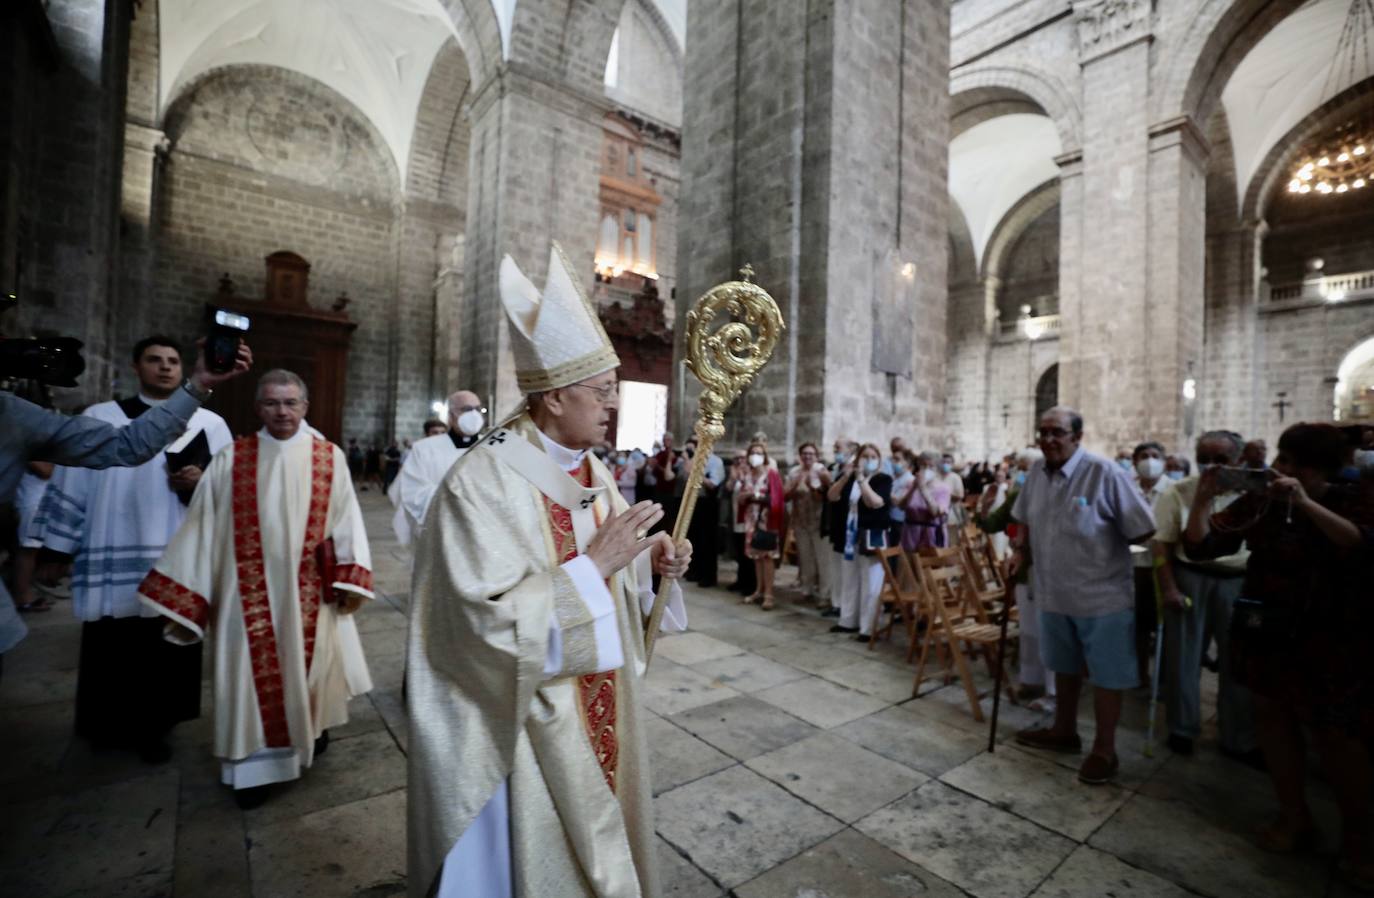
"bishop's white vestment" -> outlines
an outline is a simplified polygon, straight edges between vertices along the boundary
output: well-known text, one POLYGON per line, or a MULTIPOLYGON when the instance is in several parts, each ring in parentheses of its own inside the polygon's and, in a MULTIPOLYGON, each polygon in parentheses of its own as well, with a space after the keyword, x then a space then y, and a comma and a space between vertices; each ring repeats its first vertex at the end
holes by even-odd
MULTIPOLYGON (((451 469, 437 492, 416 552, 407 663, 410 731, 408 813, 410 895, 632 898, 657 894, 648 759, 640 707, 645 668, 644 623, 653 599, 648 551, 606 581, 583 551, 602 520, 627 508, 611 474, 596 457, 558 447, 525 414, 496 429, 451 469)), ((686 619, 677 582, 664 581, 671 594, 664 629, 685 630, 686 619)))
MULTIPOLYGON (((344 453, 303 424, 293 437, 279 441, 265 431, 238 440, 214 458, 198 486, 185 523, 139 590, 143 603, 200 639, 213 630, 215 715, 214 754, 222 760, 222 781, 238 789, 294 779, 313 762, 314 741, 328 728, 347 722, 347 700, 372 688, 354 619, 338 610, 337 590, 373 598, 370 551, 344 453)), ((169 627, 168 639, 176 639, 186 631, 169 627)))

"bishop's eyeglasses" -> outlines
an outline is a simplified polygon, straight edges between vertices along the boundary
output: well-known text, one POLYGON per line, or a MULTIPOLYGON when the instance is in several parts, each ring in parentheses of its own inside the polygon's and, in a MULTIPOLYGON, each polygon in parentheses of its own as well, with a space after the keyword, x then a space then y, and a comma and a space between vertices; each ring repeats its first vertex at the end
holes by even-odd
POLYGON ((596 387, 587 384, 577 383, 569 385, 588 390, 594 394, 601 405, 608 405, 618 400, 618 382, 613 382, 600 387, 596 387))

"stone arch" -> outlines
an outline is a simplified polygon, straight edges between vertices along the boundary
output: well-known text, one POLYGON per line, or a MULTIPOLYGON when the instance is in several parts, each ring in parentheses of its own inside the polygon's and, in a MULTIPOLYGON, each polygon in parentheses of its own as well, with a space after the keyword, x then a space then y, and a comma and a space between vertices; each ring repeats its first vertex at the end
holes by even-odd
POLYGON ((1034 103, 1056 124, 1064 153, 1074 150, 1082 146, 1082 115, 1078 102, 1062 81, 1055 76, 1025 63, 997 63, 962 67, 950 77, 951 114, 959 110, 959 96, 978 89, 995 88, 1021 95, 1034 103))
POLYGON ((1153 112, 1153 121, 1161 122, 1185 115, 1198 123, 1206 123, 1229 78, 1246 54, 1280 21, 1301 6, 1307 0, 1203 0, 1194 14, 1179 30, 1181 38, 1161 68, 1164 73, 1164 86, 1153 112))
MULTIPOLYGON (((291 69, 261 64, 235 64, 211 68, 185 81, 169 99, 161 122, 170 144, 169 150, 176 150, 183 136, 193 124, 189 118, 200 94, 220 80, 242 76, 250 79, 261 79, 264 84, 275 82, 294 82, 327 97, 351 116, 347 124, 359 132, 343 138, 349 147, 364 146, 375 152, 376 158, 367 160, 378 198, 394 203, 400 197, 402 189, 399 167, 387 141, 366 113, 347 98, 323 82, 291 69)), ((219 146, 198 148, 200 154, 214 159, 237 162, 251 169, 261 164, 243 156, 253 141, 249 140, 223 141, 219 146)), ((303 182, 323 185, 331 176, 331 172, 311 167, 303 172, 303 182)), ((366 192, 361 174, 351 185, 352 192, 366 192)), ((244 97, 245 102, 251 102, 251 97, 244 97)), ((271 164, 278 164, 282 160, 273 160, 271 164)))
POLYGON ((559 82, 600 96, 610 46, 626 0, 518 0, 515 7, 507 56, 511 60, 544 70, 559 82))
POLYGON ((456 40, 450 40, 439 51, 430 70, 417 110, 407 169, 406 195, 466 209, 469 127, 464 117, 463 107, 473 88, 465 55, 456 40))
POLYGON ((1264 158, 1247 186, 1240 212, 1243 221, 1257 221, 1262 219, 1275 192, 1309 140, 1366 107, 1374 105, 1374 76, 1350 87, 1311 112, 1280 139, 1264 158))
POLYGON ((983 276, 1003 277, 1011 251, 1017 239, 1028 226, 1060 201, 1060 184, 1058 178, 1044 183, 1019 200, 1004 216, 995 229, 984 254, 983 276))
POLYGON ((951 198, 949 205, 949 225, 948 229, 949 247, 948 280, 951 285, 960 285, 977 283, 979 276, 972 240, 966 220, 957 203, 951 198))
POLYGON ((438 0, 453 23, 457 36, 457 40, 467 64, 470 82, 476 86, 484 85, 488 78, 497 71, 505 57, 501 29, 492 0, 438 0))
POLYGON ((1035 396, 1034 419, 1037 423, 1045 411, 1058 405, 1059 395, 1059 364, 1057 361, 1048 365, 1037 377, 1035 383, 1035 396))
POLYGON ((1357 343, 1343 356, 1337 369, 1333 394, 1333 418, 1340 420, 1374 421, 1374 395, 1369 404, 1360 409, 1353 409, 1354 397, 1351 390, 1358 385, 1352 382, 1355 375, 1374 366, 1374 333, 1357 343), (1352 416, 1351 411, 1360 413, 1352 416))

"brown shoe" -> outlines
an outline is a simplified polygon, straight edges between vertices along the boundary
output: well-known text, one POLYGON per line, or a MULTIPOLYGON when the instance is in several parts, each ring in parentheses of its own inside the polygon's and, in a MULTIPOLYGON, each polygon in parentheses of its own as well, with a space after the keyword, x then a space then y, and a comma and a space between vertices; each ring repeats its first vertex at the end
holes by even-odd
POLYGON ((1081 738, 1076 733, 1067 738, 1061 737, 1050 728, 1029 728, 1018 732, 1015 738, 1017 743, 1025 746, 1063 753, 1081 753, 1081 738))
POLYGON ((1115 754, 1109 759, 1095 753, 1090 753, 1085 759, 1078 772, 1078 779, 1085 784, 1094 785, 1105 784, 1115 777, 1119 769, 1119 760, 1115 754))

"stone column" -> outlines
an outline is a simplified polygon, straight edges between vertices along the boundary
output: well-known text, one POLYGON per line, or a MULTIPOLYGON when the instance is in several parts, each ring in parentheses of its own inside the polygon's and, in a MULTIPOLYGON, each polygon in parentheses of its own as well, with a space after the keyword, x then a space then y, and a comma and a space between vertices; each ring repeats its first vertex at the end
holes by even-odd
POLYGON ((533 282, 543 285, 551 241, 557 241, 591 287, 599 214, 600 156, 603 118, 611 109, 604 97, 558 80, 521 62, 509 61, 473 93, 471 112, 470 169, 460 354, 458 382, 480 395, 493 416, 505 414, 519 401, 505 318, 499 299, 498 275, 501 258, 509 252, 533 282))
POLYGON ((1262 222, 1245 222, 1207 236, 1207 271, 1206 346, 1198 377, 1199 383, 1200 429, 1224 428, 1250 435, 1260 419, 1257 389, 1262 380, 1255 375, 1259 370, 1258 312, 1260 300, 1260 266, 1262 241, 1268 227, 1262 222))
MULTIPOLYGON (((757 281, 777 299, 789 328, 771 363, 735 409, 726 441, 740 442, 762 429, 782 453, 804 439, 826 443, 839 434, 882 442, 899 432, 915 443, 929 445, 944 433, 947 263, 948 3, 888 0, 739 0, 689 4, 682 160, 683 188, 679 219, 679 332, 687 306, 712 285, 735 277, 740 264, 752 263, 757 281)), ((695 418, 695 385, 687 381, 674 398, 674 417, 684 423, 695 418)))

